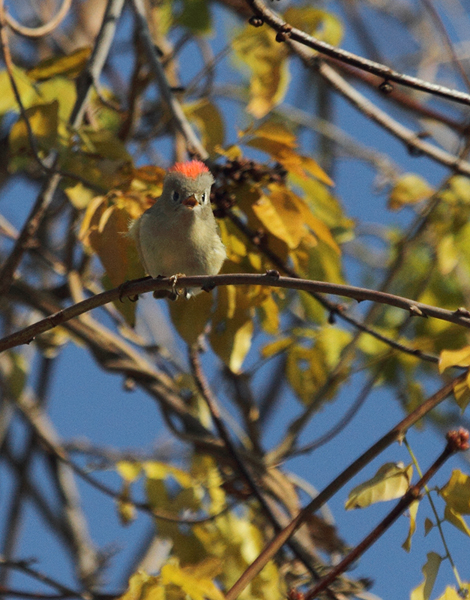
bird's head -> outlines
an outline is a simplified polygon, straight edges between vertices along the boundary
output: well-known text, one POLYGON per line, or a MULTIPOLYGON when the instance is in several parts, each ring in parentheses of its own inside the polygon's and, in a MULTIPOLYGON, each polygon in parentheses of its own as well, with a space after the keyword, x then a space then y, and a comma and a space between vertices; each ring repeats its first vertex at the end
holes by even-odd
POLYGON ((198 211, 206 207, 210 207, 210 189, 214 180, 209 170, 205 164, 197 160, 181 163, 177 163, 169 169, 165 177, 163 188, 162 197, 167 207, 173 210, 198 211))

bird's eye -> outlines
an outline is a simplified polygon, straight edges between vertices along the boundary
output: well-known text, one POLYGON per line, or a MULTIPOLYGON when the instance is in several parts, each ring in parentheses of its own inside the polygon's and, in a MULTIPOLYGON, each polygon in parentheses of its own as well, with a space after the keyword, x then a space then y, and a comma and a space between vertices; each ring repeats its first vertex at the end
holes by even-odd
POLYGON ((172 200, 175 201, 175 202, 179 200, 180 196, 180 195, 178 191, 173 191, 172 196, 172 200))
POLYGON ((202 193, 201 197, 202 203, 205 203, 206 201, 206 193, 202 193))

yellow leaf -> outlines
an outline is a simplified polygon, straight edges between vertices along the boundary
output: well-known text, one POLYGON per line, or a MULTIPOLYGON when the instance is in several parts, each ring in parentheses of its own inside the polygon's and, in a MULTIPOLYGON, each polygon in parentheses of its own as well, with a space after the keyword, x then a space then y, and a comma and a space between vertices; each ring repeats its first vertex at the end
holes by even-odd
POLYGON ((335 15, 323 10, 309 6, 292 6, 287 9, 284 14, 285 20, 291 25, 309 33, 319 39, 335 46, 341 42, 343 32, 341 22, 335 15))
POLYGON ((269 147, 275 149, 275 152, 286 151, 297 147, 297 142, 295 134, 285 125, 278 121, 270 119, 264 122, 256 128, 250 128, 241 134, 243 136, 250 135, 251 141, 246 144, 259 148, 271 153, 271 150, 267 150, 269 147), (268 142, 271 142, 271 147, 268 142))
POLYGON ((389 500, 401 497, 407 490, 410 485, 413 469, 412 465, 405 466, 400 463, 386 463, 380 467, 375 476, 371 479, 357 486, 349 493, 347 501, 345 505, 346 510, 357 508, 363 508, 375 503, 389 500))
POLYGON ((461 382, 454 383, 453 388, 454 395, 457 403, 461 409, 462 414, 470 401, 470 371, 465 380, 461 382))
MULTIPOLYGON (((19 112, 19 108, 15 96, 14 96, 7 71, 5 70, 0 72, 0 88, 2 92, 0 95, 0 115, 10 111, 15 112, 19 112)), ((30 106, 33 101, 38 100, 37 95, 31 82, 23 70, 19 69, 18 67, 14 67, 12 72, 23 104, 26 108, 30 106)))
POLYGON ((125 482, 122 490, 117 499, 117 505, 118 513, 120 520, 123 525, 127 525, 131 523, 136 517, 136 509, 134 504, 130 500, 130 485, 126 482, 125 482))
POLYGON ((419 505, 419 500, 414 500, 416 501, 412 502, 409 508, 410 525, 409 530, 407 537, 405 541, 402 545, 402 547, 406 552, 410 552, 412 537, 415 532, 416 528, 416 517, 419 505))
POLYGON ((437 261, 439 270, 442 275, 447 275, 452 272, 459 262, 461 254, 458 248, 456 247, 454 235, 450 234, 443 237, 440 241, 437 247, 437 261))
POLYGON ((279 310, 278 306, 271 293, 269 293, 261 303, 259 307, 261 325, 264 331, 270 335, 274 335, 278 332, 280 319, 279 310))
MULTIPOLYGON (((283 219, 274 206, 269 196, 262 195, 252 207, 253 212, 266 229, 267 231, 287 244, 290 249, 295 249, 298 245, 303 235, 303 224, 301 220, 300 215, 296 210, 294 205, 290 202, 292 222, 287 222, 283 219)), ((289 212, 287 206, 285 211, 289 212)))
POLYGON ((29 365, 23 353, 12 351, 8 351, 0 354, 0 372, 3 386, 11 399, 18 399, 22 393, 27 380, 29 369, 29 365))
POLYGON ((175 302, 169 302, 170 313, 173 324, 182 338, 189 344, 193 344, 203 331, 211 315, 214 298, 212 294, 203 292, 187 300, 181 299, 175 302))
POLYGON ((95 197, 95 193, 80 182, 79 182, 74 185, 66 187, 64 191, 69 200, 74 207, 79 210, 86 208, 91 201, 95 197))
POLYGON ((165 591, 159 577, 149 575, 143 571, 139 571, 132 575, 129 581, 128 590, 117 600, 165 600, 165 591))
POLYGON ((458 529, 470 537, 470 528, 460 513, 457 512, 451 508, 447 504, 444 513, 444 517, 448 522, 452 524, 458 529))
POLYGON ((216 310, 212 320, 212 327, 210 335, 210 342, 214 351, 233 372, 238 372, 251 346, 253 331, 253 311, 246 290, 242 287, 227 286, 218 289, 216 310))
POLYGON ((175 585, 183 590, 193 600, 203 600, 207 598, 210 600, 224 600, 223 594, 217 587, 212 580, 221 570, 221 564, 219 560, 215 558, 210 558, 196 565, 181 567, 175 562, 165 564, 161 570, 161 580, 164 585, 175 585))
POLYGON ((133 481, 138 478, 142 470, 142 464, 139 462, 134 462, 122 460, 116 463, 116 469, 117 471, 125 481, 129 483, 133 481))
POLYGON ((394 186, 390 194, 388 206, 392 210, 400 210, 404 205, 417 203, 427 199, 433 194, 433 190, 426 181, 426 180, 419 176, 414 174, 409 173, 402 176, 394 186))
POLYGON ((185 104, 183 107, 185 113, 196 126, 201 134, 203 146, 212 154, 216 153, 218 148, 223 145, 225 136, 224 129, 224 123, 221 115, 217 107, 211 102, 206 99, 202 99, 190 104, 185 104))
POLYGON ((436 600, 462 600, 462 598, 467 598, 470 594, 470 584, 463 584, 461 590, 457 591, 453 586, 447 586, 445 590, 443 595, 436 600))
POLYGON ((439 372, 443 373, 444 370, 452 366, 466 367, 470 367, 470 346, 467 346, 458 350, 443 350, 440 355, 439 362, 439 372))
POLYGON ((470 514, 470 477, 459 470, 454 470, 450 479, 444 487, 440 490, 440 494, 451 509, 457 513, 464 514, 470 514))
POLYGON ((68 76, 66 77, 74 78, 82 71, 86 64, 91 53, 91 47, 86 47, 74 51, 66 56, 58 57, 54 56, 42 61, 35 67, 27 71, 27 75, 34 81, 40 81, 51 78, 57 75, 68 76))
POLYGON ((293 338, 288 337, 266 344, 261 350, 261 355, 265 358, 269 358, 286 350, 293 342, 293 338))
POLYGON ((313 176, 320 181, 325 184, 330 186, 334 186, 334 183, 331 179, 320 166, 317 162, 310 157, 301 156, 302 167, 313 176))
MULTIPOLYGON (((58 112, 59 102, 55 100, 48 104, 39 104, 27 109, 25 113, 33 133, 35 141, 39 149, 47 151, 55 146, 57 138, 58 120, 58 112)), ((28 130, 24 119, 20 118, 13 126, 10 131, 9 139, 10 143, 10 148, 13 154, 21 154, 30 149, 28 130)))
POLYGON ((275 106, 282 101, 288 88, 289 74, 287 62, 288 50, 285 44, 280 44, 275 41, 276 34, 268 28, 255 29, 250 26, 246 26, 241 33, 233 40, 232 45, 235 55, 239 62, 248 67, 250 74, 250 100, 246 110, 257 118, 262 118, 275 106))
POLYGON ((410 593, 410 600, 429 600, 438 572, 442 559, 438 554, 434 552, 427 553, 427 561, 423 567, 422 570, 424 577, 424 581, 410 593))

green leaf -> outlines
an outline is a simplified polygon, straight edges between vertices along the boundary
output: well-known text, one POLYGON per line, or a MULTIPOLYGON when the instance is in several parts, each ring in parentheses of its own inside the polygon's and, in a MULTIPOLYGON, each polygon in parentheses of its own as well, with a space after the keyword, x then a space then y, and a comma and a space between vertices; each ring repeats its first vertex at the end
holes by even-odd
POLYGON ((350 510, 354 508, 363 508, 373 504, 401 497, 406 492, 410 485, 413 469, 412 465, 405 466, 400 463, 386 463, 380 467, 375 476, 371 479, 357 486, 349 493, 347 501, 345 505, 346 510, 350 510))
POLYGON ((205 34, 211 32, 211 14, 209 8, 209 3, 205 0, 182 0, 182 10, 175 19, 176 23, 187 28, 192 32, 196 34, 205 34))
POLYGON ((10 397, 15 400, 19 398, 22 393, 26 383, 29 370, 29 365, 22 352, 8 351, 0 354, 0 368, 1 378, 10 397))

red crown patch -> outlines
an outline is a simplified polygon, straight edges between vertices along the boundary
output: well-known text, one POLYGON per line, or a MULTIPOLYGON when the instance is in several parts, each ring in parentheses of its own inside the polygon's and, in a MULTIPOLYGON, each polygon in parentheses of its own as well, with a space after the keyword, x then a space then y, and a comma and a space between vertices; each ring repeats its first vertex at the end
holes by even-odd
POLYGON ((206 165, 202 162, 198 160, 195 160, 182 163, 175 163, 168 171, 169 173, 174 172, 182 173, 184 175, 189 178, 195 178, 204 173, 209 173, 209 170, 206 165))

